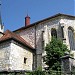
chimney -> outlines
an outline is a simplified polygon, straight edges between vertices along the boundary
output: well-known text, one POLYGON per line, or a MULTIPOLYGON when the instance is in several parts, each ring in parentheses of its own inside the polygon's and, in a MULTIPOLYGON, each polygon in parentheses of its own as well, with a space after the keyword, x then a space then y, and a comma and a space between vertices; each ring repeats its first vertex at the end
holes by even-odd
POLYGON ((30 24, 30 17, 27 15, 25 18, 25 26, 31 25, 30 24))

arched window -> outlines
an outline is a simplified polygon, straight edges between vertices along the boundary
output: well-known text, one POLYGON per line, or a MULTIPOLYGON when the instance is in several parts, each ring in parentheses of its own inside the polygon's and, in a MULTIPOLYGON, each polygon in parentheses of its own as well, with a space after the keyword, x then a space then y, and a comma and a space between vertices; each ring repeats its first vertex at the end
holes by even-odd
POLYGON ((74 33, 74 29, 72 27, 68 27, 68 34, 70 46, 70 50, 75 50, 75 46, 74 33))
POLYGON ((52 38, 53 36, 57 38, 57 32, 55 28, 52 28, 51 30, 51 34, 52 38))

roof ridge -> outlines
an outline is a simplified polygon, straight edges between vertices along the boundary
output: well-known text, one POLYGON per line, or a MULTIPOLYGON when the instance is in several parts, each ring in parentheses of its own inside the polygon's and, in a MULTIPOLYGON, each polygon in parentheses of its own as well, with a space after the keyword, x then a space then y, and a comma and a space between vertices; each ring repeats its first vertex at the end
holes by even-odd
POLYGON ((25 26, 22 27, 13 31, 14 32, 21 30, 26 29, 30 27, 34 26, 39 23, 53 18, 60 16, 66 16, 75 18, 75 16, 67 14, 58 13, 52 16, 50 16, 39 21, 37 21, 25 27, 25 26))

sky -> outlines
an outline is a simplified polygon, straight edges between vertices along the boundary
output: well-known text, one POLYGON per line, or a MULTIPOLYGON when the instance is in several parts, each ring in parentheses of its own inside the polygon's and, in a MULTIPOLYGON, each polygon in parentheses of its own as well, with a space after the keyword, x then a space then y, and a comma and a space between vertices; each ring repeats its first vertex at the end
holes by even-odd
POLYGON ((25 26, 24 24, 25 16, 28 14, 29 15, 31 19, 30 18, 31 23, 37 22, 38 21, 49 17, 59 13, 67 14, 75 16, 75 0, 1 0, 1 12, 2 22, 4 23, 5 29, 5 30, 9 29, 9 30, 13 31, 24 26, 25 26))

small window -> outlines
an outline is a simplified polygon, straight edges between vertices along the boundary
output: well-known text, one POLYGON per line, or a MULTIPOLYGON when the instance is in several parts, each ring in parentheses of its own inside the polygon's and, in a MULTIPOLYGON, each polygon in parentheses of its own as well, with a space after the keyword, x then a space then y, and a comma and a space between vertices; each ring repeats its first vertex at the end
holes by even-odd
POLYGON ((24 56, 24 63, 26 64, 27 57, 26 59, 24 56))

